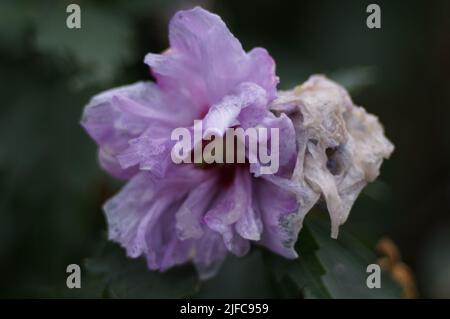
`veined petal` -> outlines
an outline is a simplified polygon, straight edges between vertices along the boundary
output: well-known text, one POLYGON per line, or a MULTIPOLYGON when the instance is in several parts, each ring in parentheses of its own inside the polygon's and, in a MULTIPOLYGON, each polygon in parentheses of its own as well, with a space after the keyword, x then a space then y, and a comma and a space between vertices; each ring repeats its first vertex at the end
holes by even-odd
POLYGON ((133 177, 127 185, 116 195, 105 203, 104 209, 107 220, 109 233, 108 235, 109 239, 119 243, 126 248, 128 257, 137 257, 141 255, 145 248, 144 238, 138 236, 138 230, 144 218, 148 219, 154 215, 152 211, 149 211, 154 197, 157 191, 156 184, 152 176, 146 173, 141 173, 133 177))
MULTIPOLYGON (((109 90, 93 97, 89 103, 85 108, 81 122, 82 125, 92 138, 96 141, 100 148, 100 159, 103 167, 114 176, 125 177, 129 177, 133 170, 121 171, 116 156, 125 151, 129 146, 129 141, 137 137, 150 127, 152 128, 154 135, 161 134, 170 134, 171 128, 182 123, 181 118, 174 116, 171 108, 166 106, 167 99, 154 84, 147 82, 138 82, 138 83, 109 90)), ((122 169, 125 170, 131 166, 127 166, 122 169)))
POLYGON ((178 236, 182 241, 190 238, 200 238, 204 233, 202 225, 202 217, 210 203, 211 200, 216 193, 215 188, 217 182, 217 178, 213 177, 204 182, 191 191, 186 199, 180 207, 176 214, 176 228, 178 236))
MULTIPOLYGON (((161 223, 161 218, 165 210, 177 211, 170 207, 186 195, 194 186, 209 178, 209 173, 197 170, 191 166, 174 166, 162 180, 147 172, 141 172, 135 175, 119 193, 105 203, 104 209, 108 224, 109 234, 109 239, 119 243, 127 249, 127 254, 131 257, 137 257, 144 253, 149 256, 154 266, 160 264, 155 256, 155 241, 149 242, 148 237, 150 232, 157 239, 159 230, 165 232, 167 227, 161 223)), ((170 226, 175 236, 175 214, 173 213, 170 226)))
MULTIPOLYGON (((296 133, 291 120, 284 114, 282 114, 278 117, 269 112, 267 112, 258 127, 266 128, 267 132, 267 140, 264 142, 259 135, 259 143, 263 143, 267 146, 267 150, 273 160, 278 159, 279 169, 274 174, 281 177, 287 178, 291 176, 295 167, 297 156, 297 147, 295 141, 296 133), (272 140, 272 130, 278 130, 278 140, 272 140), (272 150, 272 144, 274 147, 272 150)), ((257 176, 261 175, 262 162, 250 163, 250 172, 257 176)))
POLYGON ((249 107, 258 108, 263 110, 266 112, 265 108, 267 104, 266 92, 259 86, 253 83, 246 82, 239 85, 236 89, 236 94, 225 96, 221 101, 210 108, 204 119, 204 137, 214 134, 217 136, 223 136, 226 129, 237 124, 238 124, 238 116, 242 109, 249 107))
POLYGON ((279 141, 278 150, 272 150, 276 152, 278 151, 279 157, 279 162, 280 168, 276 175, 283 176, 290 176, 295 168, 295 164, 297 155, 297 149, 295 141, 296 136, 294 127, 292 122, 285 114, 281 114, 278 118, 271 113, 268 113, 264 120, 262 125, 266 127, 270 133, 271 129, 278 129, 279 133, 279 141))
POLYGON ((222 190, 221 198, 218 199, 216 203, 206 214, 204 218, 205 221, 209 227, 221 233, 225 226, 231 225, 238 221, 248 207, 251 193, 250 180, 247 172, 243 168, 241 169, 236 168, 236 171, 233 184, 222 190))
POLYGON ((150 171, 157 176, 162 177, 165 175, 167 168, 171 163, 170 154, 173 146, 175 142, 168 139, 166 137, 152 138, 152 131, 151 129, 137 138, 133 139, 129 141, 129 147, 124 152, 120 153, 117 157, 120 164, 123 169, 127 169, 136 165, 139 165, 139 169, 143 171, 150 171))
POLYGON ((276 88, 279 82, 279 78, 275 73, 275 62, 266 49, 258 47, 251 50, 248 54, 251 61, 248 81, 256 83, 266 90, 268 96, 268 100, 271 101, 277 96, 276 88))
MULTIPOLYGON (((260 240, 263 229, 263 224, 261 218, 258 213, 253 207, 255 196, 253 193, 253 181, 248 186, 249 188, 247 192, 252 194, 248 201, 248 206, 241 218, 236 222, 235 227, 237 233, 244 239, 256 241, 260 240)), ((248 174, 249 180, 251 178, 248 174)))
POLYGON ((259 85, 268 92, 268 98, 272 100, 275 96, 278 79, 275 74, 275 65, 273 60, 264 49, 257 48, 247 53, 243 49, 239 41, 234 37, 220 17, 201 8, 197 7, 186 11, 180 11, 172 18, 169 28, 170 50, 162 55, 149 54, 144 61, 151 67, 158 82, 163 87, 173 91, 191 96, 198 103, 209 106, 218 103, 223 97, 227 95, 239 84, 243 82, 252 82, 259 85))
POLYGON ((100 148, 98 151, 98 159, 101 167, 110 174, 115 177, 119 179, 127 180, 134 176, 138 171, 137 167, 131 167, 127 169, 123 169, 123 168, 119 163, 116 157, 106 152, 100 148))
POLYGON ((212 203, 212 208, 208 211, 204 217, 205 222, 209 228, 221 234, 228 250, 239 256, 246 254, 250 247, 249 242, 238 235, 233 225, 243 216, 250 207, 251 201, 251 181, 248 172, 243 168, 236 168, 236 174, 234 178, 233 184, 229 186, 227 190, 222 190, 223 193, 217 198, 216 203, 212 203))
POLYGON ((259 213, 263 221, 264 229, 260 244, 277 253, 287 258, 296 258, 297 254, 294 247, 301 225, 301 221, 298 215, 298 204, 295 195, 280 188, 265 179, 260 178, 255 184, 257 200, 254 205, 254 209, 259 213))
POLYGON ((205 228, 205 232, 200 240, 195 241, 194 247, 195 247, 193 260, 199 274, 200 278, 205 280, 210 278, 216 274, 223 262, 228 252, 221 235, 208 228, 205 228))

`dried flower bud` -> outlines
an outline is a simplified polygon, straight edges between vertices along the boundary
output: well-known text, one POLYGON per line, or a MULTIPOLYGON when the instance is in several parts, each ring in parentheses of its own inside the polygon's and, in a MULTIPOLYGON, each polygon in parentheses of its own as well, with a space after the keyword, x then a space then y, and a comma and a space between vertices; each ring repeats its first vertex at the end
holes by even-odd
POLYGON ((366 112, 364 108, 354 105, 347 91, 342 87, 323 76, 315 75, 303 84, 289 91, 279 92, 278 98, 271 104, 271 110, 277 113, 286 113, 294 123, 298 152, 298 157, 292 180, 294 186, 290 185, 290 189, 294 188, 300 203, 299 219, 302 220, 309 210, 321 197, 325 200, 331 219, 332 228, 331 237, 337 238, 339 226, 345 222, 352 206, 361 191, 367 183, 373 181, 379 174, 379 170, 383 160, 388 158, 394 149, 393 144, 385 137, 383 128, 377 117, 366 112))

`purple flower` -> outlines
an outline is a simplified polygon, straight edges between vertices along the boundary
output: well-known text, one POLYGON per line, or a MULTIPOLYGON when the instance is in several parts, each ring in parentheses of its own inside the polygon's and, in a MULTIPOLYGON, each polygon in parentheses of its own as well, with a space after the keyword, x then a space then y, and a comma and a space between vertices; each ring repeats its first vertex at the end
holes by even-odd
POLYGON ((124 188, 104 205, 109 229, 109 238, 123 246, 130 257, 145 256, 150 269, 165 270, 173 266, 192 260, 204 278, 212 275, 229 252, 239 256, 247 255, 252 241, 288 258, 295 258, 297 254, 293 248, 300 228, 297 199, 294 194, 277 186, 281 180, 290 180, 297 158, 295 130, 291 121, 284 113, 277 117, 269 111, 268 106, 276 97, 278 79, 275 74, 275 63, 265 49, 257 48, 245 53, 240 43, 230 32, 220 17, 197 7, 191 10, 176 13, 169 25, 170 49, 162 54, 148 54, 145 59, 156 79, 156 83, 142 82, 110 90, 94 96, 84 111, 82 125, 99 146, 99 159, 103 168, 113 176, 128 180, 124 188), (171 138, 171 131, 180 127, 192 128, 194 120, 202 120, 204 130, 223 136, 227 128, 238 126, 245 128, 255 127, 278 128, 280 133, 279 170, 275 175, 259 175, 259 164, 174 164, 169 155, 174 144, 171 138))

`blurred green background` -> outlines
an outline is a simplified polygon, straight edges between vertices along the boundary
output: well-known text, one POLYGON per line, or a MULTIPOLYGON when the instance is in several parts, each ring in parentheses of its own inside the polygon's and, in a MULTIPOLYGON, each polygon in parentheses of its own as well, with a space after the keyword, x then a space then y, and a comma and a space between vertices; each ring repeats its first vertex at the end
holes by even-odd
POLYGON ((306 80, 312 73, 324 73, 350 89, 355 103, 378 115, 396 149, 391 159, 385 162, 379 180, 367 187, 354 206, 348 222, 343 228, 371 245, 383 236, 389 236, 398 245, 404 261, 413 268, 422 297, 450 298, 450 1, 299 1, 237 1, 165 1, 161 0, 113 1, 25 1, 1 0, 0 6, 0 297, 58 297, 55 287, 65 286, 67 264, 82 264, 85 258, 92 255, 98 242, 105 236, 106 228, 101 208, 102 203, 122 185, 99 170, 96 159, 96 147, 78 124, 84 106, 92 95, 107 88, 150 78, 148 68, 142 63, 146 52, 159 52, 168 47, 167 22, 175 11, 198 4, 220 15, 247 50, 255 46, 266 47, 277 62, 277 73, 281 78, 280 89, 287 89, 306 80), (66 29, 66 6, 70 3, 80 3, 82 29, 66 29), (382 29, 368 29, 366 7, 373 2, 381 6, 382 29))

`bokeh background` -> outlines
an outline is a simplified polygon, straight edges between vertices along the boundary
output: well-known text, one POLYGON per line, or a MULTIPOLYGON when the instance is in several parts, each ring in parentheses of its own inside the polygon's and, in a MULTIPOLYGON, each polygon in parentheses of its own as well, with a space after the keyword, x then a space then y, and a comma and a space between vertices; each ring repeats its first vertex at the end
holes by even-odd
POLYGON ((97 166, 95 145, 81 129, 79 122, 83 107, 92 95, 107 88, 150 78, 148 68, 142 63, 146 52, 159 52, 167 48, 167 22, 178 8, 188 8, 198 4, 220 15, 247 50, 255 46, 264 46, 276 60, 281 89, 287 89, 306 80, 311 73, 323 73, 345 85, 351 92, 355 103, 378 115, 396 149, 391 159, 385 162, 379 180, 367 187, 356 203, 344 229, 368 243, 374 243, 383 236, 391 238, 399 248, 403 259, 412 269, 417 281, 421 297, 450 298, 450 1, 316 1, 237 1, 182 1, 144 0, 129 1, 27 1, 1 0, 0 8, 0 297, 57 297, 54 287, 65 285, 66 265, 73 263, 82 264, 84 259, 92 254, 98 241, 105 236, 106 228, 100 205, 122 185, 105 174, 97 166), (80 3, 82 29, 66 29, 66 6, 70 3, 80 3), (372 2, 380 4, 382 29, 366 28, 366 6, 372 2))

